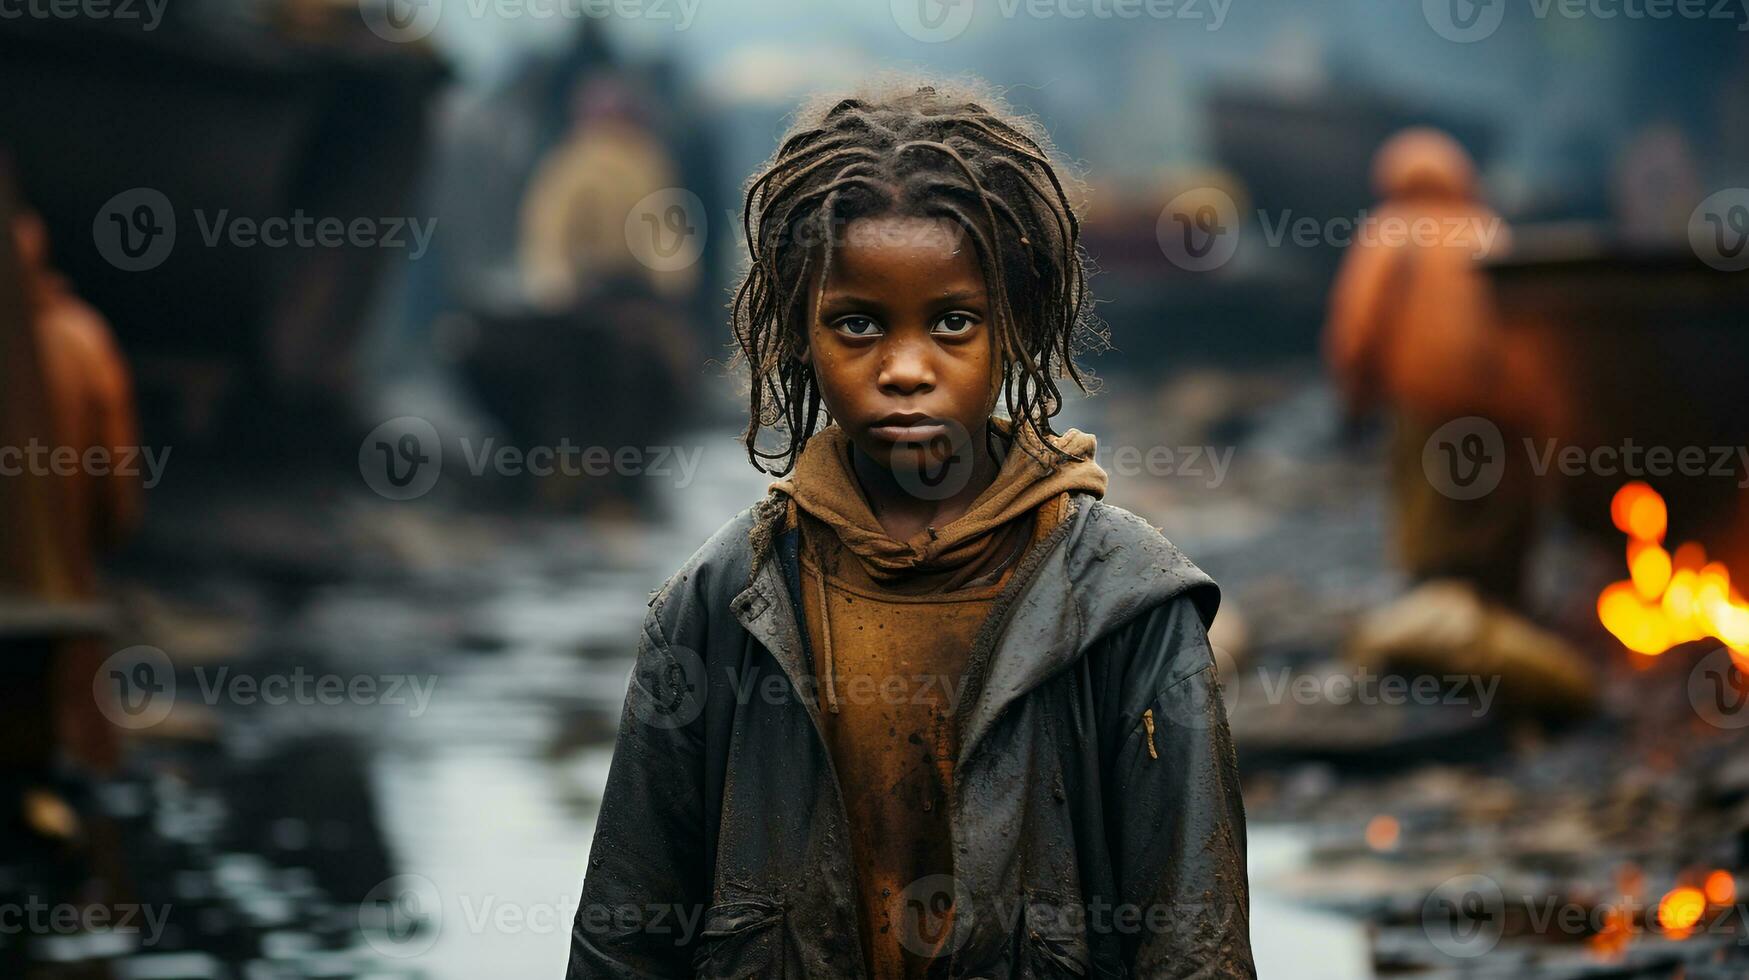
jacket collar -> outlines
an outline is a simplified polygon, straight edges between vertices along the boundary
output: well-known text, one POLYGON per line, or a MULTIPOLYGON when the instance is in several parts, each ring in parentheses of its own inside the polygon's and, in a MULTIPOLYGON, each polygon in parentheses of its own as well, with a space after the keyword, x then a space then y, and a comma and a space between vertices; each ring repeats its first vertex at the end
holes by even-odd
MULTIPOLYGON (((797 691, 813 690, 812 673, 800 632, 800 618, 785 580, 779 547, 787 506, 783 498, 774 493, 755 506, 749 536, 752 557, 750 579, 747 586, 731 600, 731 610, 743 628, 771 654, 797 691)), ((821 723, 817 702, 803 696, 802 701, 818 727, 821 723)))
POLYGON ((961 731, 959 764, 963 766, 1006 708, 1058 672, 1072 665, 1117 629, 1180 595, 1191 598, 1205 626, 1212 622, 1220 598, 1216 584, 1152 526, 1124 510, 1084 494, 1071 494, 1071 511, 1029 559, 1039 563, 1027 578, 1016 572, 1012 602, 996 610, 989 627, 996 631, 996 642, 961 731))
MULTIPOLYGON (((1075 662, 1092 646, 1128 622, 1180 594, 1191 596, 1205 624, 1212 621, 1219 597, 1213 582, 1158 532, 1133 515, 1083 494, 1070 495, 1071 509, 1060 524, 1028 552, 974 643, 962 696, 959 766, 963 766, 1004 709, 1060 670, 1075 662)), ((812 690, 812 674, 779 548, 786 506, 775 494, 756 507, 749 536, 753 551, 750 584, 732 600, 732 611, 745 630, 770 652, 797 690, 812 690)), ((802 698, 817 725, 820 721, 818 704, 802 698)))

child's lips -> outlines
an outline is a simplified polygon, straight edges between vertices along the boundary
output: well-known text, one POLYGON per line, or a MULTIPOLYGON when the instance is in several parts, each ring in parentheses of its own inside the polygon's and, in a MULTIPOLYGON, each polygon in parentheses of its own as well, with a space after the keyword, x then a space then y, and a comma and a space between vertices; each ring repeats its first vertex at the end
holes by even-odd
POLYGON ((869 434, 877 439, 893 443, 926 442, 948 436, 948 427, 942 423, 928 420, 901 423, 889 422, 878 423, 869 429, 869 434))

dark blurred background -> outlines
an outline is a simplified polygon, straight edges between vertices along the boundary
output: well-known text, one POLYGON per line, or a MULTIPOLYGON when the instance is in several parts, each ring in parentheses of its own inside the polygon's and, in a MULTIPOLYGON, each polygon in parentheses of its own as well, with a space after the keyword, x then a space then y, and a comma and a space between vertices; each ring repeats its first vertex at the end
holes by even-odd
POLYGON ((1749 920, 1736 888, 1749 864, 1749 611, 1730 574, 1749 575, 1749 272, 1749 10, 1742 3, 1196 0, 745 2, 733 0, 0 0, 0 468, 0 975, 50 978, 559 977, 646 596, 767 483, 735 441, 747 411, 729 360, 726 302, 741 259, 740 194, 801 98, 895 69, 981 76, 1045 126, 1085 183, 1083 237, 1113 349, 1087 357, 1103 390, 1067 404, 1062 423, 1098 433, 1114 501, 1146 517, 1224 585, 1216 637, 1250 810, 1254 947, 1264 977, 1749 976, 1749 920), (1394 171, 1379 151, 1409 129, 1439 152, 1394 171), (1427 242, 1379 242, 1384 214, 1438 230, 1427 242), (1466 156, 1473 168, 1448 188, 1426 174, 1466 156))

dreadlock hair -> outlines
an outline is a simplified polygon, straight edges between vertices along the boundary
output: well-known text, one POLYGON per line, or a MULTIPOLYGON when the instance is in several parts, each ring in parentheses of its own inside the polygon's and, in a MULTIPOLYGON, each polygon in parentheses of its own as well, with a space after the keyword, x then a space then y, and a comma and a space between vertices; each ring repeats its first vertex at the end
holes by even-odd
POLYGON ((888 216, 941 218, 956 224, 974 244, 991 297, 1003 403, 1016 428, 1027 426, 1058 460, 1074 458, 1046 438, 1063 401, 1057 379, 1066 376, 1088 392, 1093 375, 1076 364, 1073 355, 1106 339, 1092 316, 1077 217, 1044 131, 970 83, 920 84, 914 78, 885 81, 850 97, 819 97, 805 104, 771 160, 748 181, 742 219, 750 262, 734 296, 731 317, 738 354, 750 371, 751 412, 743 440, 754 467, 779 476, 792 468, 807 440, 822 422, 823 401, 806 354, 808 285, 829 281, 835 233, 858 218, 888 216), (761 428, 782 429, 788 444, 771 451, 757 445, 761 428))

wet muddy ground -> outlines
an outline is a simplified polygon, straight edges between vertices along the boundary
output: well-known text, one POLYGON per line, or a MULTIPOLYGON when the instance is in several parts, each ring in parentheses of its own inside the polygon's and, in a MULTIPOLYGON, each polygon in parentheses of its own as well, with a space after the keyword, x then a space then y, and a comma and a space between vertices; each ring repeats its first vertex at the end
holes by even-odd
MULTIPOLYGON (((114 836, 133 882, 119 897, 162 917, 149 946, 122 930, 47 930, 4 945, 45 977, 110 976, 155 980, 387 977, 559 977, 636 635, 648 595, 710 532, 764 490, 725 423, 674 441, 703 450, 692 478, 649 478, 641 504, 587 518, 541 515, 532 508, 481 507, 465 473, 417 502, 386 501, 345 467, 297 467, 241 478, 224 466, 181 474, 153 494, 151 520, 117 575, 135 643, 164 650, 175 665, 174 702, 165 719, 136 733, 123 776, 91 790, 101 832, 114 836)), ((1256 956, 1263 976, 1676 976, 1730 976, 1744 931, 1725 922, 1682 940, 1643 927, 1606 949, 1585 932, 1525 929, 1522 909, 1549 895, 1596 911, 1626 866, 1638 868, 1652 897, 1688 867, 1740 867, 1739 774, 1726 764, 1740 744, 1727 732, 1694 728, 1675 678, 1657 682, 1676 699, 1625 699, 1604 722, 1552 735, 1466 729, 1445 739, 1428 715, 1392 714, 1409 757, 1247 760, 1256 956), (1482 946, 1442 944, 1451 925, 1427 904, 1477 874, 1504 894, 1483 896, 1482 946), (1432 742, 1467 749, 1435 765, 1413 755, 1432 742), (1386 848, 1368 833, 1382 815, 1399 830, 1386 848)), ((1301 669, 1333 654, 1354 614, 1391 598, 1404 584, 1386 565, 1383 469, 1375 447, 1342 439, 1326 390, 1304 371, 1251 378, 1196 374, 1158 391, 1124 388, 1071 410, 1067 422, 1099 433, 1115 501, 1146 516, 1224 584, 1230 703, 1245 706, 1261 669, 1301 669), (1168 447, 1174 463, 1162 468, 1115 452, 1168 447)), ((69 895, 79 857, 0 862, 0 895, 69 895)), ((1544 611, 1558 619, 1586 557, 1557 550, 1541 561, 1558 587, 1540 589, 1544 611)))

